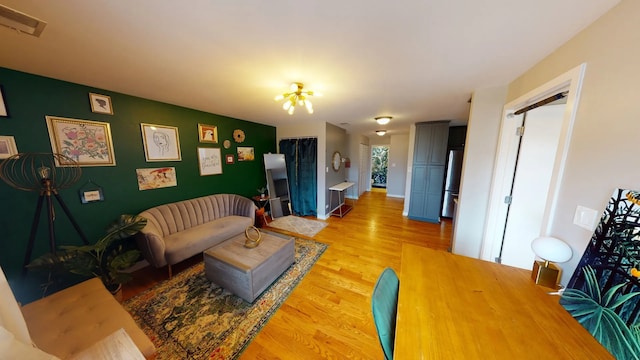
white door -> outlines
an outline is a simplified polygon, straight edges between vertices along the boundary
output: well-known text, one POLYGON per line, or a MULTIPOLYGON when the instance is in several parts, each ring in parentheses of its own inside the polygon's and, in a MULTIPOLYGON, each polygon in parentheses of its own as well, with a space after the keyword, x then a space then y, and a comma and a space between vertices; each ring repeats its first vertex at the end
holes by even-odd
POLYGON ((512 201, 509 207, 503 242, 501 258, 503 264, 524 268, 531 268, 535 257, 530 245, 531 241, 543 233, 542 225, 548 197, 560 136, 565 104, 541 106, 526 113, 524 119, 524 131, 519 151, 513 185, 512 201))
MULTIPOLYGON (((530 243, 537 235, 550 236, 551 222, 554 217, 565 165, 583 77, 586 65, 582 64, 506 104, 503 110, 503 118, 493 174, 489 204, 480 255, 481 260, 497 261, 503 252, 502 262, 529 269, 532 265, 530 243), (537 171, 538 161, 533 161, 534 172, 521 176, 514 173, 517 152, 514 152, 513 127, 519 117, 512 115, 515 111, 531 105, 558 93, 567 91, 565 110, 562 115, 557 145, 553 153, 554 159, 549 164, 551 168, 551 176, 543 175, 549 169, 537 171), (547 177, 541 186, 548 188, 544 195, 538 194, 534 201, 544 201, 542 213, 519 214, 518 207, 527 208, 526 200, 519 204, 513 204, 515 209, 509 216, 514 216, 517 225, 507 226, 507 212, 508 207, 505 203, 505 196, 511 195, 515 189, 519 193, 527 193, 527 180, 531 182, 537 181, 536 186, 540 185, 541 176, 547 177), (525 185, 520 186, 514 182, 521 181, 524 177, 525 185), (502 243, 507 235, 507 245, 502 243), (514 176, 518 176, 517 181, 514 176)), ((547 151, 534 146, 533 153, 547 151)), ((529 162, 525 159, 530 156, 525 153, 523 162, 529 162)), ((524 138, 531 134, 525 129, 524 138)), ((534 125, 533 133, 537 132, 534 125)))

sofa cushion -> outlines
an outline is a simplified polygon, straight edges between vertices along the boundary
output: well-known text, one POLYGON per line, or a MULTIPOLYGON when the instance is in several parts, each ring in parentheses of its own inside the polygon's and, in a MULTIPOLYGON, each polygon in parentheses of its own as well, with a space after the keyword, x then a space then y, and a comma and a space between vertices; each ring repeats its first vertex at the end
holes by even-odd
POLYGON ((48 354, 29 344, 28 345, 16 339, 13 333, 12 333, 0 325, 0 360, 15 360, 19 359, 38 360, 61 360, 53 355, 48 354))
POLYGON ((155 347, 149 339, 136 324, 131 316, 115 299, 106 289, 99 278, 93 278, 26 305, 21 309, 31 334, 33 341, 40 349, 64 359, 70 358, 119 329, 124 328, 136 345, 145 356, 150 357, 155 353, 155 347))
POLYGON ((232 215, 213 220, 201 225, 182 231, 175 233, 164 238, 165 244, 165 257, 168 263, 174 264, 188 258, 220 243, 240 233, 243 233, 247 227, 253 225, 252 219, 245 217, 232 215))

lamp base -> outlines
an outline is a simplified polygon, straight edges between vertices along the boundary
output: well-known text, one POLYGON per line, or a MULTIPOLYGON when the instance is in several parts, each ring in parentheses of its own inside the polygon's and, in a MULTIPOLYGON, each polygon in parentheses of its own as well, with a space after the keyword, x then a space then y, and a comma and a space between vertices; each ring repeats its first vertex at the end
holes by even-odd
POLYGON ((539 285, 555 289, 557 286, 561 272, 561 269, 554 264, 550 262, 545 268, 545 261, 534 261, 531 277, 534 282, 539 285))

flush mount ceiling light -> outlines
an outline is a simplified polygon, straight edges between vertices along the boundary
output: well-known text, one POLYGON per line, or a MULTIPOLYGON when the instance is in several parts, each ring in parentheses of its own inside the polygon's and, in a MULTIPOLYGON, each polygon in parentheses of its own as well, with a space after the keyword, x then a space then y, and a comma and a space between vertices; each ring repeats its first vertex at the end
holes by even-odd
POLYGON ((375 117, 376 122, 381 125, 385 125, 389 123, 392 118, 393 117, 387 116, 381 116, 379 117, 375 117))
POLYGON ((3 5, 0 5, 0 25, 6 26, 19 32, 25 33, 37 37, 39 37, 47 24, 46 22, 3 5))
POLYGON ((297 82, 291 83, 291 91, 275 97, 276 101, 286 100, 283 104, 283 109, 291 115, 294 113, 296 105, 301 106, 305 106, 308 112, 308 113, 312 114, 314 112, 312 104, 307 97, 314 96, 321 96, 321 94, 313 91, 307 90, 303 90, 304 84, 297 82))
POLYGON ((376 130, 376 134, 379 136, 384 136, 386 134, 386 130, 376 130))

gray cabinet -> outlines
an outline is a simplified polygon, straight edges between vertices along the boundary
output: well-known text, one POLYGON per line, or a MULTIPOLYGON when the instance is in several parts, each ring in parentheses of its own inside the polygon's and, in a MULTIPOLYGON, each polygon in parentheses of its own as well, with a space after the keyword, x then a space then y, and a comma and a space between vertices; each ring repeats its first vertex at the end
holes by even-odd
POLYGON ((439 223, 442 200, 446 162, 449 121, 437 121, 416 124, 415 142, 408 216, 411 219, 430 222, 439 223))

